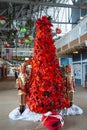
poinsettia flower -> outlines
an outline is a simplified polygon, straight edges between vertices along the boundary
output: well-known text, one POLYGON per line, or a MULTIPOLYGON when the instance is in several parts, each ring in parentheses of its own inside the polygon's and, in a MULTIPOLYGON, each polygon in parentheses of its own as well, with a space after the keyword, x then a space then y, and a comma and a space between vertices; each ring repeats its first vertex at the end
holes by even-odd
POLYGON ((29 93, 26 99, 26 102, 29 107, 30 110, 40 113, 45 113, 50 110, 51 111, 56 109, 60 110, 64 108, 65 107, 69 108, 69 102, 66 96, 65 86, 64 86, 65 84, 62 77, 62 73, 61 73, 58 60, 56 54, 56 49, 54 45, 54 41, 52 37, 52 25, 51 23, 46 16, 43 16, 43 17, 37 20, 36 23, 36 37, 34 41, 34 52, 32 62, 32 67, 29 85, 29 93))

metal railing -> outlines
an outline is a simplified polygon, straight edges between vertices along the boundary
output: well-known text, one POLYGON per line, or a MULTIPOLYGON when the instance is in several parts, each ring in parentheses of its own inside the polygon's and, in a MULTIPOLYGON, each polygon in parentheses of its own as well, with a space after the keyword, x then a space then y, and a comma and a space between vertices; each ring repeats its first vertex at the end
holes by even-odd
POLYGON ((28 56, 32 56, 33 50, 33 48, 16 48, 18 49, 14 48, 2 48, 1 53, 1 57, 8 55, 8 54, 14 56, 25 56, 23 57, 28 56))
POLYGON ((66 34, 61 38, 55 42, 55 45, 57 49, 59 48, 63 48, 61 47, 63 46, 70 43, 72 41, 76 39, 79 39, 78 42, 79 40, 79 44, 80 42, 80 37, 87 33, 87 16, 83 18, 78 24, 78 25, 75 26, 71 31, 66 34))

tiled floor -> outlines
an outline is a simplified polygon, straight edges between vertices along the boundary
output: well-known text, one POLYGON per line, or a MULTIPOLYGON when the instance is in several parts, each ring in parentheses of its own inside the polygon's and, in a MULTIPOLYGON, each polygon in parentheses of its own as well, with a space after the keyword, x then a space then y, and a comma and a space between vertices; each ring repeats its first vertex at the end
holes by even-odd
MULTIPOLYGON (((0 87, 1 87, 5 90, 0 90, 0 130, 35 130, 35 127, 38 130, 46 130, 48 129, 43 126, 42 126, 40 122, 24 121, 19 120, 21 121, 16 121, 9 119, 9 114, 14 108, 18 107, 18 100, 17 89, 15 87, 15 81, 12 82, 10 79, 10 81, 5 82, 0 81, 0 87), (10 86, 10 90, 9 87, 11 84, 12 88, 10 86), (1 86, 6 85, 3 87, 1 86), (9 89, 4 89, 7 88, 9 89)), ((87 130, 87 89, 80 86, 77 86, 76 88, 74 99, 74 104, 75 104, 82 108, 84 112, 82 115, 74 116, 70 116, 64 117, 64 121, 65 123, 63 128, 61 129, 64 130, 87 130)))

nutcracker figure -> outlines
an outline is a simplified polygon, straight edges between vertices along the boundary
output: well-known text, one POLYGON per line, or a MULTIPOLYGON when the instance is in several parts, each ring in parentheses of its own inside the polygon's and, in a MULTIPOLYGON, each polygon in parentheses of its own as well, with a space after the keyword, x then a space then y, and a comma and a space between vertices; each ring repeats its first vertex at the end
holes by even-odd
POLYGON ((70 103, 70 107, 71 107, 73 103, 74 89, 74 78, 72 70, 72 67, 69 65, 68 64, 65 68, 65 79, 66 93, 67 95, 70 103))
POLYGON ((16 81, 16 85, 18 89, 19 105, 19 110, 21 114, 24 112, 26 105, 26 99, 25 101, 26 97, 27 83, 28 79, 27 78, 26 69, 26 65, 24 62, 21 66, 19 76, 18 74, 18 79, 16 81))

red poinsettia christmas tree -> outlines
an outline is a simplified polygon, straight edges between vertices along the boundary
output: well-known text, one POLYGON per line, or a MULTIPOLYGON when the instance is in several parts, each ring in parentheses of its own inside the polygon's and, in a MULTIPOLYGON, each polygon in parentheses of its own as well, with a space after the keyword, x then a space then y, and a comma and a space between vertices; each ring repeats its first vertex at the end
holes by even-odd
POLYGON ((59 110, 63 109, 64 107, 68 107, 68 101, 65 95, 65 89, 62 76, 62 73, 61 73, 58 61, 56 54, 56 49, 54 45, 54 41, 52 37, 52 28, 51 30, 52 25, 49 19, 45 16, 41 17, 43 18, 37 20, 36 23, 36 37, 34 41, 34 53, 32 61, 32 67, 30 80, 29 89, 29 93, 27 97, 27 105, 28 105, 30 110, 35 112, 38 113, 46 113, 46 112, 58 109, 59 110))

